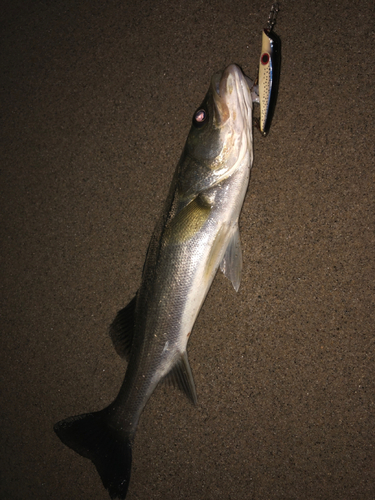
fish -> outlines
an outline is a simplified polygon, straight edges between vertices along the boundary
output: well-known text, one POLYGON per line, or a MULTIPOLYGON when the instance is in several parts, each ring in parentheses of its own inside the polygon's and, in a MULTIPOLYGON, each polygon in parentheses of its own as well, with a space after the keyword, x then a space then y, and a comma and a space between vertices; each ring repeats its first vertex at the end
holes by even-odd
POLYGON ((258 78, 260 113, 259 129, 263 136, 267 135, 269 131, 274 113, 277 99, 280 79, 281 57, 281 41, 272 28, 265 28, 262 33, 262 43, 261 54, 259 62, 259 74, 258 78))
POLYGON ((253 157, 251 80, 246 77, 239 66, 232 64, 221 72, 214 74, 203 102, 195 112, 185 146, 176 168, 162 214, 151 237, 143 269, 140 288, 128 305, 118 312, 109 330, 116 352, 128 361, 123 383, 115 400, 107 407, 99 411, 70 417, 55 424, 54 430, 62 442, 79 454, 93 462, 111 499, 125 499, 130 481, 133 443, 140 416, 148 400, 159 383, 164 381, 181 389, 193 403, 197 404, 197 394, 187 354, 187 344, 197 317, 219 267, 237 292, 241 281, 242 259, 239 229, 239 217, 248 186, 253 157))

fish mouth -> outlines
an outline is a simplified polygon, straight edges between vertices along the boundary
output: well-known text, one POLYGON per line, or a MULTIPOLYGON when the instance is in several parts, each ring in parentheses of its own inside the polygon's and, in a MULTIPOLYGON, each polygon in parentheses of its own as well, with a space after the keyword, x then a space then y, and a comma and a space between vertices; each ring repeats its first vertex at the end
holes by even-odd
POLYGON ((242 85, 246 85, 249 90, 253 84, 251 80, 247 77, 244 74, 239 66, 235 64, 230 64, 224 71, 220 72, 214 74, 212 78, 212 87, 217 97, 224 98, 228 92, 231 94, 233 90, 233 83, 234 81, 238 82, 242 85))
POLYGON ((227 121, 235 111, 235 108, 238 107, 240 101, 247 100, 250 94, 250 90, 252 83, 250 79, 246 77, 239 66, 235 64, 231 64, 221 72, 215 73, 212 78, 211 85, 217 123, 221 125, 227 121))

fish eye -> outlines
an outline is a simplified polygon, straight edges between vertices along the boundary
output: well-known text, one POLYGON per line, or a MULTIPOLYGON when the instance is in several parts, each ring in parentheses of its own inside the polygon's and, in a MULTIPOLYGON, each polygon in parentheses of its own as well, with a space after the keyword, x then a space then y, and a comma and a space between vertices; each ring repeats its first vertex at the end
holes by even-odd
POLYGON ((204 125, 204 124, 207 120, 208 116, 208 112, 204 109, 201 108, 196 111, 193 118, 193 123, 196 127, 200 127, 204 125))

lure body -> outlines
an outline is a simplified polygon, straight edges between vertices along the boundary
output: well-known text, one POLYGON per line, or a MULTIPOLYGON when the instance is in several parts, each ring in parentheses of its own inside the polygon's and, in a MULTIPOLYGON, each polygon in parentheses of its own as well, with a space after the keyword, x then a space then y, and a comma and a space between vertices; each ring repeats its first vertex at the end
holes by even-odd
POLYGON ((260 131, 264 137, 268 134, 276 105, 279 83, 281 59, 281 43, 279 37, 270 29, 267 28, 263 30, 262 39, 262 47, 259 65, 259 91, 260 113, 260 131))

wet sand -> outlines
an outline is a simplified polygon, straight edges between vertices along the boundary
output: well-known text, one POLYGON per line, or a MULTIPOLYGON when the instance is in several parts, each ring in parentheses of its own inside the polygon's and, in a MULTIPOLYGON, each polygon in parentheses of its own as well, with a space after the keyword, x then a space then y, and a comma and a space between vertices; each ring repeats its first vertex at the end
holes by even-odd
MULTIPOLYGON (((157 389, 143 413, 134 446, 132 477, 127 500, 256 500, 375 499, 374 259, 375 255, 374 197, 374 11, 372 1, 344 1, 328 6, 327 2, 283 2, 275 30, 282 40, 282 65, 279 98, 269 137, 254 133, 254 166, 240 221, 243 255, 243 277, 238 294, 219 272, 198 318, 187 349, 198 393, 198 407, 193 407, 182 393, 163 386, 157 389)), ((147 246, 190 127, 192 114, 202 101, 214 72, 235 61, 251 78, 256 76, 261 40, 271 1, 161 2, 7 2, 2 11, 1 90, 1 347, 1 429, 0 498, 7 500, 109 499, 92 463, 65 447, 53 433, 53 424, 62 418, 102 408, 115 398, 126 366, 113 349, 106 330, 117 312, 133 297, 138 287, 147 246)))

